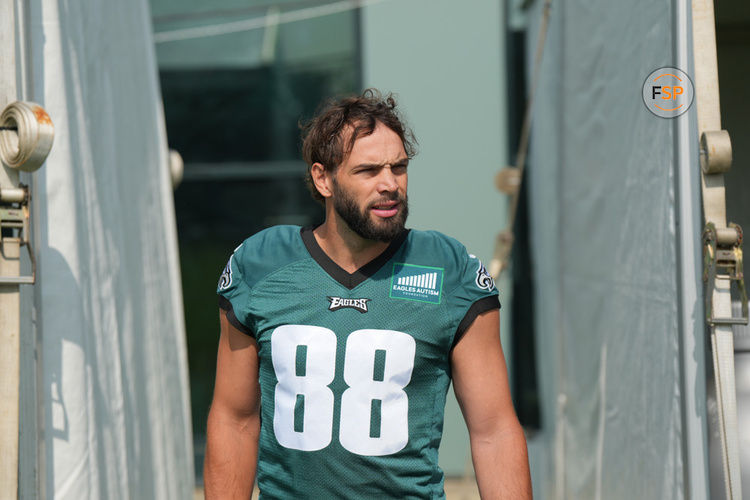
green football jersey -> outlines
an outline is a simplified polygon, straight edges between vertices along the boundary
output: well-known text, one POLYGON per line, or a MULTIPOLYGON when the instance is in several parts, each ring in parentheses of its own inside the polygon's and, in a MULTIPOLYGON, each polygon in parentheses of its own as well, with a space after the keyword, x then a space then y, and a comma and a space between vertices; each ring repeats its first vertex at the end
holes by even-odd
POLYGON ((233 325, 256 339, 259 352, 259 379, 261 390, 261 423, 257 477, 262 498, 396 498, 403 499, 444 498, 443 474, 438 465, 438 449, 442 434, 444 408, 451 375, 450 351, 478 314, 499 307, 498 292, 484 266, 457 241, 434 231, 404 230, 379 257, 351 274, 339 267, 322 251, 309 227, 277 226, 253 235, 235 250, 221 276, 218 287, 219 302, 233 325))

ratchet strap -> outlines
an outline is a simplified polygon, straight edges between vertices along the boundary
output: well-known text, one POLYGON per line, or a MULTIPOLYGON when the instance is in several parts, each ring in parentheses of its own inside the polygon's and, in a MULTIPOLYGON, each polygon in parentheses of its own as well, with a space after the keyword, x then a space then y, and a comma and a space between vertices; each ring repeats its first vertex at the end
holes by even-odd
POLYGON ((705 301, 706 320, 710 328, 722 455, 727 500, 742 500, 740 479, 739 444, 735 382, 733 324, 746 324, 748 320, 747 294, 745 288, 742 264, 742 229, 735 224, 727 224, 724 174, 731 167, 732 155, 729 134, 721 128, 716 41, 713 0, 692 0, 692 6, 695 73, 694 77, 701 170, 702 198, 705 226, 703 234, 705 301), (734 317, 732 311, 732 289, 734 284, 742 305, 740 317, 734 317))

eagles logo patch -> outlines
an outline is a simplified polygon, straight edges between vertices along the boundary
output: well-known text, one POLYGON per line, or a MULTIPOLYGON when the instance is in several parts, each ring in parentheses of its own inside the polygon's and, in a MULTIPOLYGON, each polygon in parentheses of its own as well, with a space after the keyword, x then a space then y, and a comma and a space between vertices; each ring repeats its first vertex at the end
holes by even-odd
POLYGON ((495 288, 495 284, 494 280, 480 260, 476 256, 469 254, 471 258, 477 259, 479 265, 476 274, 475 284, 476 284, 478 288, 490 291, 495 288))
POLYGON ((231 263, 232 265, 233 254, 229 259, 219 279, 218 286, 219 290, 224 290, 231 286, 232 282, 232 268, 231 263))
POLYGON ((355 299, 327 296, 330 304, 328 310, 331 311, 335 311, 344 308, 351 308, 363 313, 368 312, 368 302, 372 300, 368 298, 357 298, 355 299))

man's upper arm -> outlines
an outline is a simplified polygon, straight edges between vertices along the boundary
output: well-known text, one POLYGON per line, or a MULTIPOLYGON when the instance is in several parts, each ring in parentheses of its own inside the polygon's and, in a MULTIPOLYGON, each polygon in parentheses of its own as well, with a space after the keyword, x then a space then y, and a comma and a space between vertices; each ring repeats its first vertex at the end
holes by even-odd
POLYGON ((226 310, 219 309, 221 332, 219 342, 217 360, 216 379, 213 398, 212 409, 220 410, 239 418, 252 415, 258 411, 260 399, 260 393, 258 381, 258 354, 257 345, 254 339, 231 324, 227 318, 226 310))
POLYGON ((451 358, 454 389, 470 433, 474 435, 492 431, 511 425, 517 426, 518 422, 511 398, 506 365, 499 337, 499 310, 492 309, 477 316, 452 351, 451 358))

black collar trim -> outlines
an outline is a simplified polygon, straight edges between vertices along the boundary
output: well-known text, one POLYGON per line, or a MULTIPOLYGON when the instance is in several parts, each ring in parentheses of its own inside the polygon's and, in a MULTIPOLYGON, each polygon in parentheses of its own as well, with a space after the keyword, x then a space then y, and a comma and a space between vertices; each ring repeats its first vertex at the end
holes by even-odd
POLYGON ((353 273, 349 273, 342 268, 331 259, 323 250, 318 243, 313 233, 314 227, 305 227, 301 229, 300 233, 305 246, 312 257, 321 267, 326 273, 343 286, 351 290, 372 276, 385 265, 401 247, 408 235, 410 229, 406 229, 393 239, 387 248, 378 256, 357 270, 353 273))

